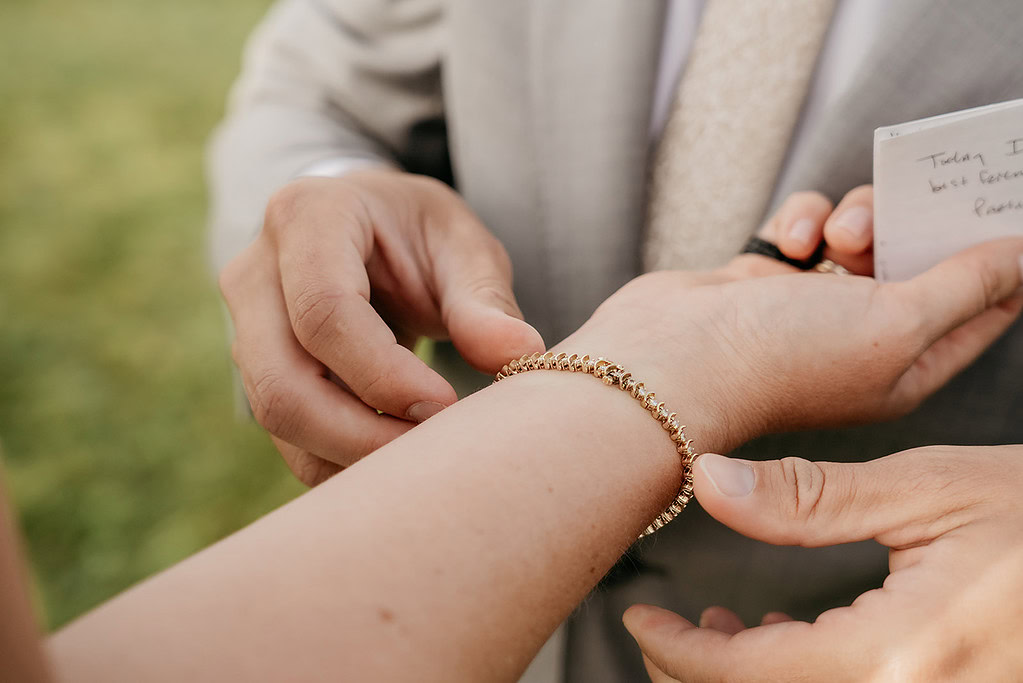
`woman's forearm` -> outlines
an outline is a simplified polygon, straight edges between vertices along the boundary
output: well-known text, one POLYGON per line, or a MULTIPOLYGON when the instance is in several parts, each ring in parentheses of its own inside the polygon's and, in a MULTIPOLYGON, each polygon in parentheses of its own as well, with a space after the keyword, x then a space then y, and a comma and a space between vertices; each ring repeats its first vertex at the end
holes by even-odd
MULTIPOLYGON (((56 635, 51 644, 61 674, 87 680, 310 680, 511 680, 520 672, 539 645, 674 494, 679 484, 679 462, 665 432, 632 398, 585 375, 541 371, 517 376, 446 410, 314 491, 214 547, 110 602, 56 635)), ((766 429, 799 428, 893 417, 919 403, 1007 328, 1020 312, 1022 239, 976 247, 905 283, 881 285, 868 280, 807 274, 742 281, 725 270, 706 274, 654 273, 635 279, 604 303, 570 342, 572 351, 602 353, 625 364, 688 423, 700 450, 723 452, 766 429)))
MULTIPOLYGON (((119 680, 301 680, 338 677, 348 680, 514 680, 544 641, 677 491, 681 466, 666 432, 628 395, 583 374, 540 371, 511 378, 452 407, 335 478, 237 534, 108 603, 58 633, 50 642, 60 671, 70 678, 119 680)), ((721 448, 710 424, 689 423, 703 450, 721 448)), ((678 390, 659 395, 685 419, 693 402, 678 390)))

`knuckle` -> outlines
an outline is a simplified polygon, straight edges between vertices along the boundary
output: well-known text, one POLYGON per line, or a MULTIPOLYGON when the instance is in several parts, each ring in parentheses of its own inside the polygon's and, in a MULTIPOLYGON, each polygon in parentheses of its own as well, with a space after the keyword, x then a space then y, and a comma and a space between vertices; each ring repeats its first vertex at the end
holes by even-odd
POLYGON ((986 310, 995 305, 998 301, 998 295, 1000 288, 1001 280, 1000 275, 996 266, 986 261, 978 263, 975 271, 979 290, 977 294, 977 302, 978 310, 986 310))
POLYGON ((358 393, 361 399, 369 405, 379 404, 380 398, 386 394, 384 376, 381 374, 376 374, 369 378, 361 377, 357 382, 360 386, 358 393))
POLYGON ((295 297, 291 306, 292 326, 297 337, 306 349, 312 351, 335 333, 341 323, 338 313, 340 306, 340 296, 326 291, 318 285, 310 285, 295 297))
POLYGON ((465 286, 466 291, 476 298, 491 301, 507 310, 519 310, 513 294, 507 282, 497 275, 483 275, 468 281, 465 286))
POLYGON ((370 209, 366 202, 367 194, 372 195, 373 190, 350 178, 300 178, 278 189, 267 202, 264 217, 263 234, 272 244, 296 235, 299 243, 311 227, 326 220, 341 234, 361 234, 370 229, 372 222, 370 209))
POLYGON ((249 397, 253 414, 257 422, 270 433, 286 441, 298 431, 298 410, 297 395, 283 375, 277 372, 267 372, 254 384, 249 397))
POLYGON ((812 520, 818 515, 825 491, 826 478, 824 469, 818 464, 801 458, 789 457, 780 461, 783 480, 789 491, 787 513, 792 521, 805 522, 812 520))
POLYGON ((264 230, 274 231, 285 225, 290 224, 309 204, 309 193, 307 184, 302 178, 285 185, 272 194, 267 203, 264 219, 264 230))
POLYGON ((351 382, 353 390, 363 402, 372 407, 377 408, 394 403, 396 398, 394 378, 385 368, 378 366, 367 367, 364 371, 353 376, 351 382))

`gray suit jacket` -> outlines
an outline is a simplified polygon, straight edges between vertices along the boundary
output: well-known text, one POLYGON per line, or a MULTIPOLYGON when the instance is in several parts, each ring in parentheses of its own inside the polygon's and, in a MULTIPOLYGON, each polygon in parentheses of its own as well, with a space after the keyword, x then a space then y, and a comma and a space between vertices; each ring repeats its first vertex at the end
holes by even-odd
MULTIPOLYGON (((276 188, 316 161, 338 156, 374 158, 444 173, 449 153, 458 189, 509 250, 515 267, 517 296, 527 317, 551 344, 577 327, 603 299, 638 272, 649 153, 647 135, 664 6, 658 0, 283 0, 254 35, 229 113, 212 146, 214 253, 220 265, 257 234, 266 197, 276 188)), ((776 548, 752 542, 721 527, 695 506, 683 518, 636 547, 577 612, 568 634, 569 681, 645 680, 638 654, 619 624, 622 610, 636 600, 661 604, 694 619, 707 604, 733 605, 750 622, 771 609, 806 618, 880 584, 887 567, 885 551, 872 543, 818 550, 776 548)), ((872 55, 830 113, 791 157, 775 191, 775 203, 795 189, 818 189, 836 199, 856 185, 870 181, 872 130, 878 126, 1023 96, 1023 6, 1016 0, 904 0, 891 4, 890 19, 869 37, 872 55)), ((815 459, 860 460, 927 443, 1023 443, 1023 391, 1023 334, 1019 326, 973 366, 909 418, 878 427, 765 438, 742 449, 743 457, 770 458, 795 454, 815 459)))

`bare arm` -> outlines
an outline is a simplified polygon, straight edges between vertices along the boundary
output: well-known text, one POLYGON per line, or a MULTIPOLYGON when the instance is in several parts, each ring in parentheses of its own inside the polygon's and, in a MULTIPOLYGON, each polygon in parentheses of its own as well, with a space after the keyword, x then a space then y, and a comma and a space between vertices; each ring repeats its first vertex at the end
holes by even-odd
MULTIPOLYGON (((585 376, 540 373, 514 378, 459 404, 267 518, 107 604, 59 633, 52 642, 56 663, 69 680, 309 680, 342 675, 349 680, 514 680, 547 637, 677 491, 679 462, 663 430, 632 399, 585 376)), ((702 443, 720 448, 708 429, 701 429, 702 443)))
MULTIPOLYGON (((679 484, 678 462, 664 431, 628 397, 581 375, 541 372, 513 378, 455 405, 296 501, 219 544, 121 596, 69 626, 50 641, 59 672, 70 680, 318 680, 514 680, 546 637, 672 496, 679 484)), ((879 285, 865 278, 805 274, 736 282, 736 273, 761 268, 748 256, 731 271, 699 275, 659 273, 636 280, 605 303, 565 348, 604 354, 626 365, 687 421, 702 450, 724 450, 767 430, 880 419, 908 411, 978 354, 1019 316, 1022 240, 998 242, 966 252, 908 283, 879 285)))

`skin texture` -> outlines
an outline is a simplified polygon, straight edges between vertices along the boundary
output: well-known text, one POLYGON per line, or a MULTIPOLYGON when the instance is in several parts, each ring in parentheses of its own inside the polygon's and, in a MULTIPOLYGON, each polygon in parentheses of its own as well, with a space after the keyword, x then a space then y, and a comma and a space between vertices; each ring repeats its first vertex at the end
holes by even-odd
POLYGON ((353 172, 340 179, 302 178, 281 189, 269 202, 264 227, 256 241, 224 269, 219 282, 237 331, 232 350, 256 419, 269 431, 290 468, 301 481, 313 486, 457 400, 452 386, 410 351, 418 336, 450 340, 472 366, 493 373, 509 358, 544 349, 539 333, 523 321, 511 290, 511 267, 504 249, 451 189, 436 180, 390 170, 353 172))
POLYGON ((711 515, 741 533, 774 544, 816 547, 873 538, 890 548, 890 573, 882 587, 863 594, 850 606, 823 612, 814 623, 795 622, 777 612, 764 619, 767 625, 747 629, 732 611, 717 606, 705 612, 699 628, 671 612, 647 605, 628 609, 623 620, 644 651, 649 674, 654 682, 819 680, 840 681, 1017 681, 1023 668, 1021 638, 1023 575, 1023 512, 1017 501, 1023 477, 1023 446, 997 447, 935 447, 916 449, 863 464, 814 463, 797 459, 752 463, 710 455, 699 458, 695 473, 697 498, 711 515), (730 468, 747 469, 753 489, 745 495, 729 495, 730 468))
MULTIPOLYGON (((438 681, 515 680, 546 638, 671 498, 678 487, 678 461, 662 429, 628 397, 581 375, 537 371, 509 379, 446 410, 414 430, 373 412, 362 415, 403 434, 339 476, 233 536, 125 593, 60 631, 47 643, 59 680, 408 680, 438 681)), ((613 296, 560 348, 608 356, 624 364, 686 420, 701 449, 726 451, 765 431, 889 418, 912 408, 995 338, 1018 315, 1022 240, 1006 240, 967 252, 909 283, 881 286, 866 278, 804 274, 762 257, 742 256, 724 269, 703 274, 657 273, 636 279, 613 296)), ((324 368, 336 369, 301 343, 295 327, 319 308, 296 317, 289 307, 285 272, 310 273, 320 258, 352 265, 341 274, 357 276, 355 294, 339 300, 379 331, 357 258, 370 273, 376 266, 367 231, 332 252, 289 251, 257 240, 251 255, 279 266, 228 271, 239 289, 277 297, 278 306, 233 305, 234 316, 263 315, 240 326, 237 356, 267 363, 282 380, 304 379, 276 396, 287 425, 331 424, 342 405, 327 396, 323 414, 302 413, 302 386, 319 377, 318 392, 340 387, 324 368), (242 339, 242 326, 287 344, 257 353, 242 339)), ((356 432, 359 411, 324 443, 298 447, 309 458, 356 432)), ((4 613, 11 632, 31 643, 35 629, 28 617, 4 613)), ((303 191, 280 205, 305 214, 318 201, 303 191)), ((459 315, 440 305, 436 311, 453 331, 459 315)), ((409 362, 393 339, 383 346, 402 363, 409 362)), ((312 332, 349 317, 325 315, 312 332)), ((9 563, 3 568, 3 585, 15 585, 9 563)))
MULTIPOLYGON (((678 489, 678 461, 663 431, 632 399, 581 374, 537 372, 511 378, 458 403, 277 512, 84 616, 51 638, 50 649, 59 675, 78 680, 403 680, 442 681, 515 680, 547 637, 678 489)), ((614 295, 560 348, 604 355, 624 364, 684 418, 701 449, 725 451, 766 430, 890 417, 910 409, 994 338, 1020 310, 1022 240, 1016 238, 972 249, 908 283, 880 285, 867 278, 788 273, 742 280, 757 268, 777 268, 759 257, 742 258, 724 270, 701 275, 660 273, 638 278, 614 295), (821 379, 841 395, 822 394, 821 379), (787 301, 785 313, 770 302, 787 301)))
MULTIPOLYGON (((453 387, 409 351, 419 337, 450 338, 463 357, 476 368, 493 374, 510 358, 545 349, 535 329, 523 322, 512 291, 511 267, 503 248, 450 188, 434 180, 390 169, 353 172, 337 179, 303 178, 288 184, 271 199, 259 238, 222 271, 220 285, 236 329, 233 354, 255 417, 269 433, 292 471, 304 483, 314 486, 455 401, 453 387)), ((868 186, 852 190, 833 215, 831 202, 818 193, 794 193, 760 232, 793 258, 805 259, 823 238, 829 243, 826 255, 858 274, 872 274, 871 231, 852 241, 834 225, 842 223, 846 208, 872 213, 872 189, 868 186), (792 237, 795 224, 805 227, 800 240, 792 237)))

